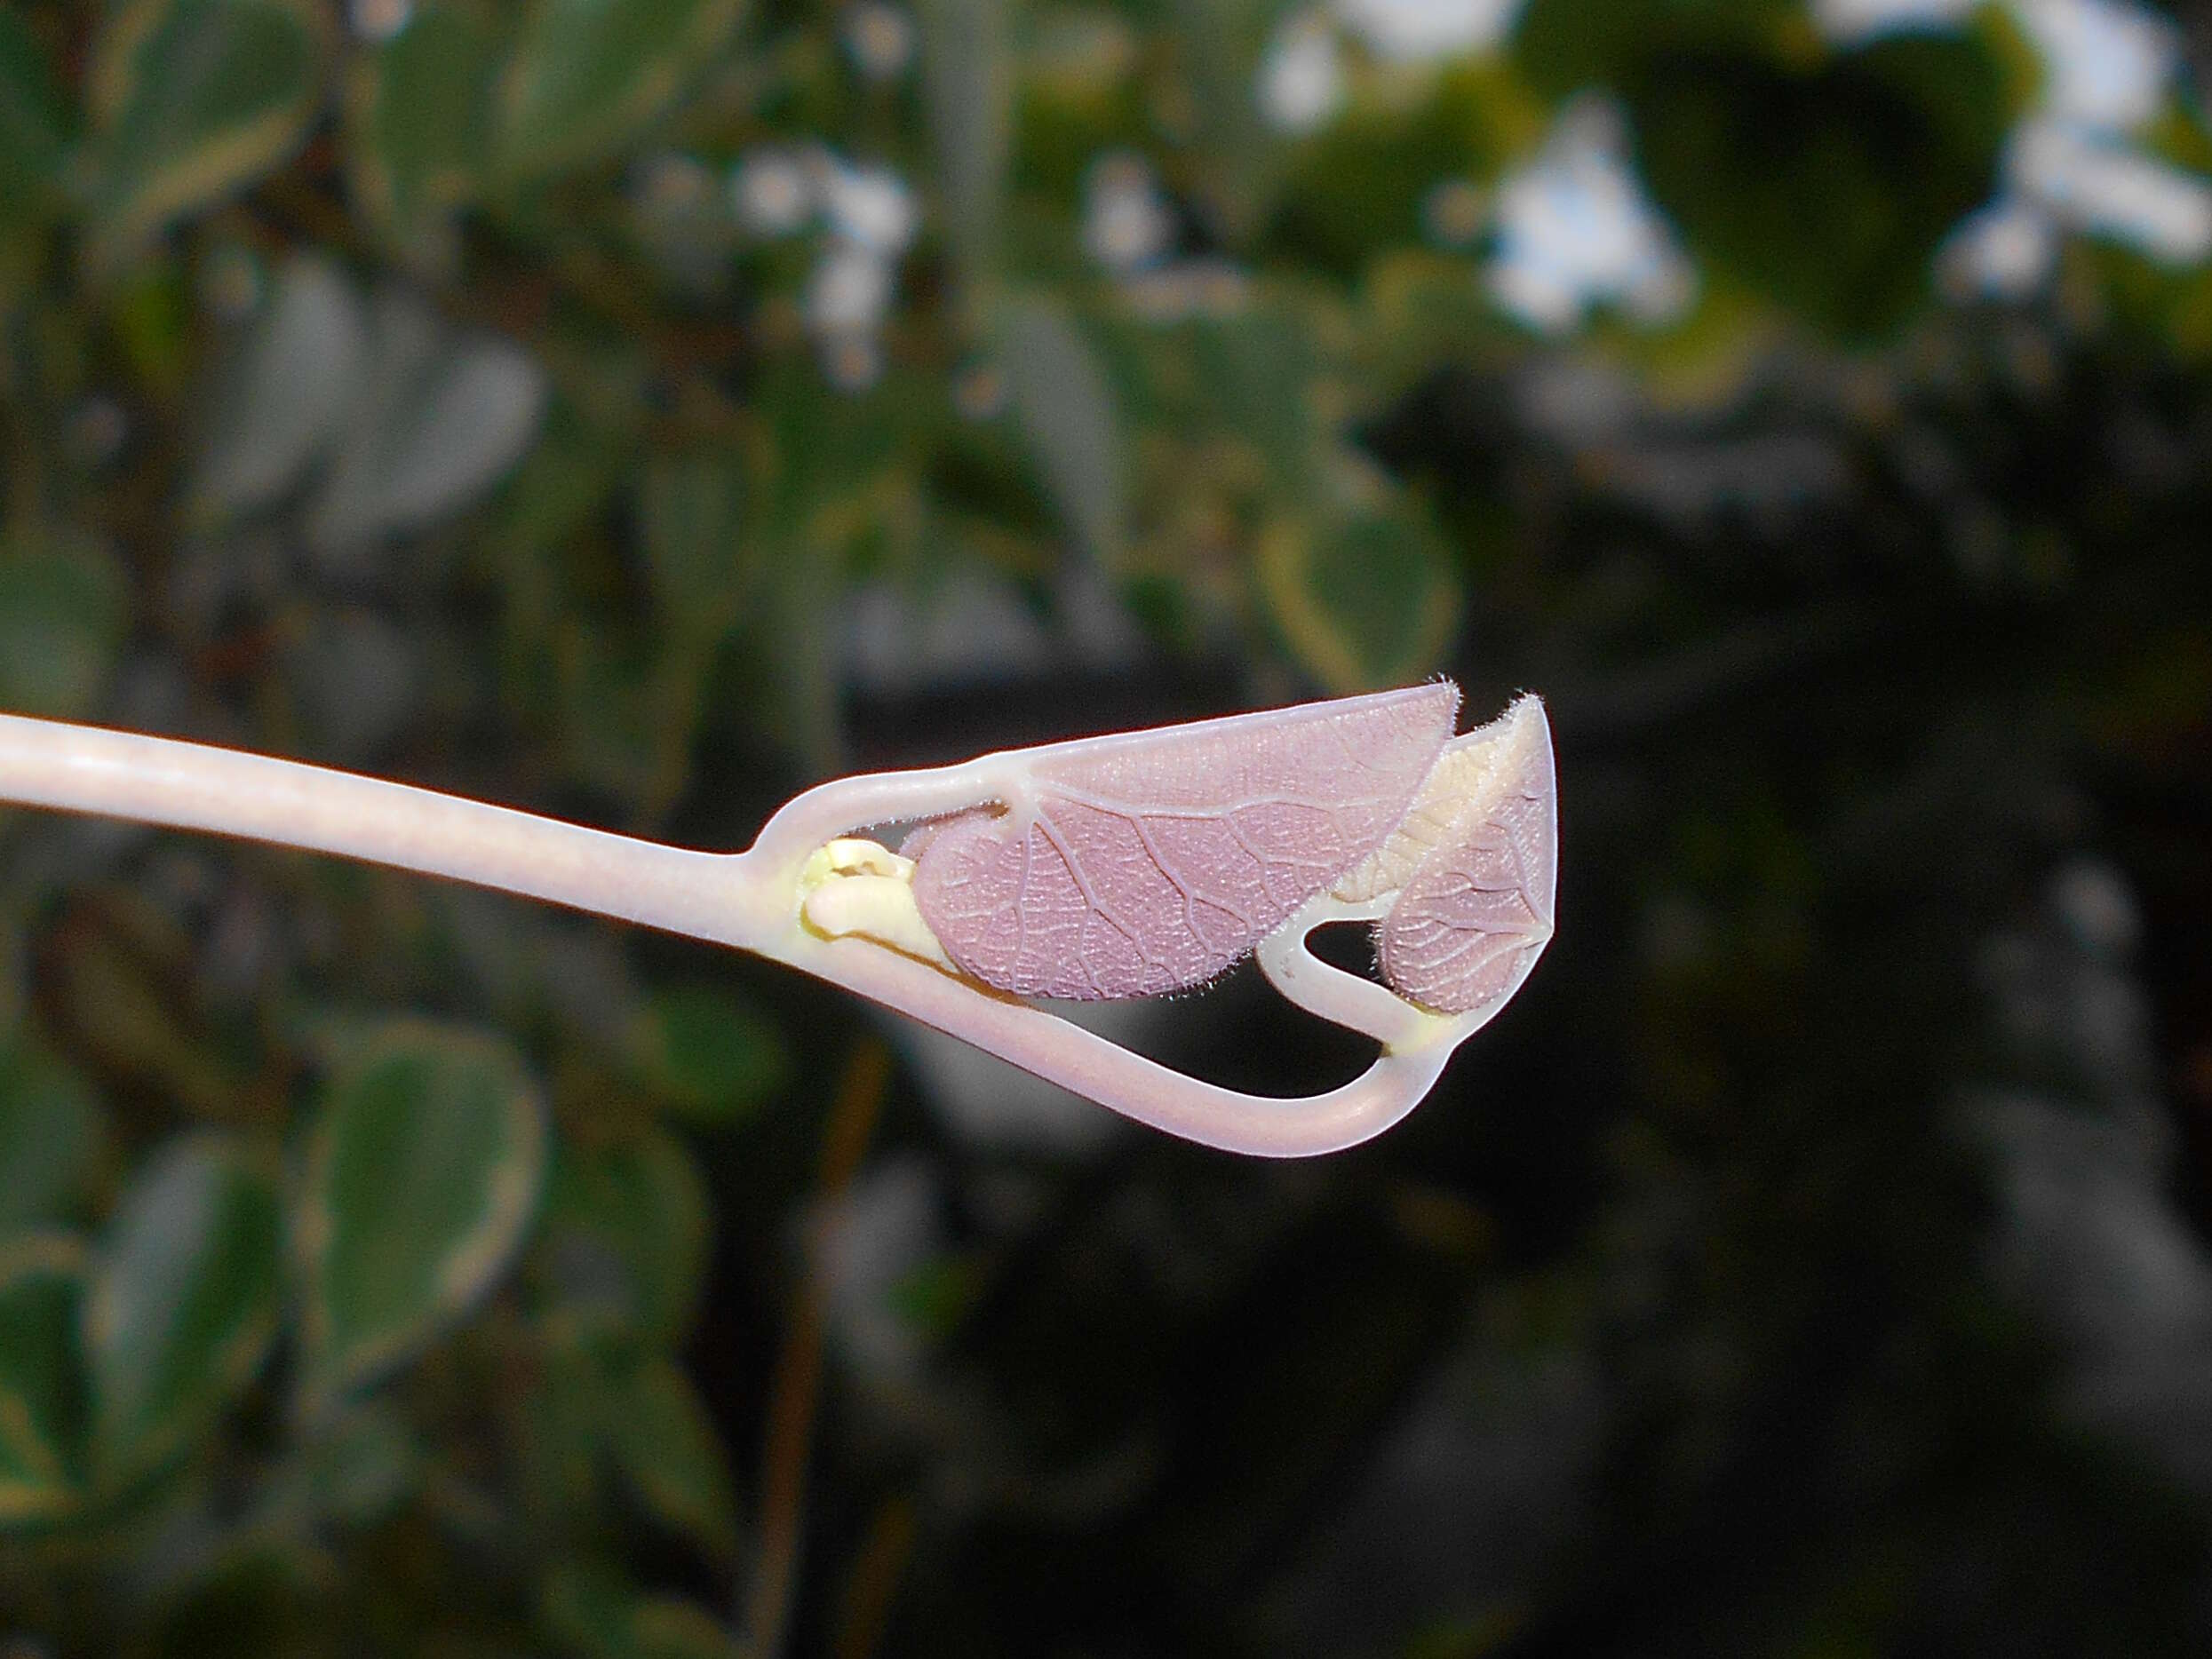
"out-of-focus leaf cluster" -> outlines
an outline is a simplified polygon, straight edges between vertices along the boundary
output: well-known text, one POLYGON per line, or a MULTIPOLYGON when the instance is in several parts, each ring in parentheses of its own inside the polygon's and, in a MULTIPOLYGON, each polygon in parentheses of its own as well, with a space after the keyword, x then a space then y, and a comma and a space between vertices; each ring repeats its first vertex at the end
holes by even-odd
MULTIPOLYGON (((2200 1226, 2212 1050, 2200 942, 2206 893, 2212 494, 2212 138, 2189 83, 2166 73, 2128 115, 2083 117, 2046 33, 2094 6, 1946 5, 1870 29, 1840 0, 1529 0, 1516 11, 1456 0, 772 3, 728 0, 21 0, 0 11, 0 705, 309 757, 704 846, 741 845, 774 802, 824 773, 1456 672, 1478 713, 1543 690, 1564 744, 1563 934, 1527 995, 1388 1142, 1323 1167, 1274 1171, 1148 1141, 911 1032, 888 1082, 851 1005, 715 955, 379 871, 87 822, 0 814, 0 1651, 659 1655, 794 1653, 2201 1652, 2212 1298, 2200 1226)), ((1124 1029, 1243 1084, 1303 1093, 1346 1058, 1238 982, 1124 1029)))

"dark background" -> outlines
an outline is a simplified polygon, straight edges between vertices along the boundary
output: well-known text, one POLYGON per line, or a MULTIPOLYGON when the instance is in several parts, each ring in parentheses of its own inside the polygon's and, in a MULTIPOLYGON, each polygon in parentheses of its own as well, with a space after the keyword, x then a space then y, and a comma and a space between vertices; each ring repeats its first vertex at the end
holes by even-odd
MULTIPOLYGON (((1786 0, 1532 0, 1516 17, 1452 4, 729 4, 723 0, 134 0, 110 7, 7 0, 0 53, 0 706, 293 754, 704 847, 741 847, 777 802, 824 775, 1452 674, 1476 721, 1536 689, 1556 729, 1563 830, 1558 936, 1527 987, 1402 1127, 1336 1158, 1270 1166, 1139 1131, 794 976, 716 950, 380 870, 88 821, 0 814, 0 1655, 1994 1655, 2198 1653, 2212 1637, 2212 141, 2190 61, 2203 20, 2077 4, 1953 6, 1875 33, 1786 0)), ((1219 1081, 1296 1094, 1351 1074, 1358 1046, 1296 1017, 1248 969, 1114 1028, 1219 1081)))

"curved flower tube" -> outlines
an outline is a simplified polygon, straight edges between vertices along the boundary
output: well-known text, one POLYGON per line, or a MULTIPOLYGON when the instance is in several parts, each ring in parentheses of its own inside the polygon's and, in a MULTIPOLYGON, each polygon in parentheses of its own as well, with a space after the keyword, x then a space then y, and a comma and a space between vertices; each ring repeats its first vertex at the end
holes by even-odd
POLYGON ((1457 689, 1442 685, 985 756, 955 766, 847 777, 808 790, 778 812, 745 853, 691 852, 358 774, 170 739, 0 714, 0 799, 259 839, 470 882, 758 952, 920 1020, 1137 1121, 1211 1147, 1266 1157, 1309 1155, 1356 1145, 1398 1122, 1428 1093, 1453 1051, 1517 988, 1550 933, 1554 818, 1549 733, 1533 697, 1481 731, 1450 740, 1457 689), (1137 996, 1200 982, 1253 949, 1272 983, 1299 1006, 1378 1039, 1384 1050, 1362 1076, 1332 1091, 1285 1100, 1225 1090, 1157 1064, 1023 999, 1025 995, 1137 996), (1439 1007, 1323 964, 1303 942, 1316 925, 1356 918, 1379 922, 1387 971, 1395 926, 1418 941, 1423 996, 1442 996, 1439 1007), (852 832, 900 822, 923 823, 903 856, 852 832))

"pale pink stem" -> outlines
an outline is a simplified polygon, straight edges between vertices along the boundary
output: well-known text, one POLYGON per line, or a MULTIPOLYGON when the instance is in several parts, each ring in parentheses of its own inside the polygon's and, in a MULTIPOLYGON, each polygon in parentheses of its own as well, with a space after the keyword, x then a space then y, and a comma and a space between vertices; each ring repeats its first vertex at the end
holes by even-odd
POLYGON ((1344 904, 1325 891, 1257 946, 1255 957, 1269 981, 1289 1001, 1325 1020, 1372 1037, 1387 1047, 1412 1048, 1434 1038, 1439 1018, 1412 1005, 1375 981, 1344 972, 1312 955, 1306 941, 1313 928, 1325 923, 1372 920, 1388 912, 1392 894, 1360 905, 1344 904))
POLYGON ((1158 1130, 1221 1149, 1260 1156, 1296 1157, 1340 1150, 1366 1140, 1400 1121, 1424 1098, 1452 1056, 1448 1041, 1381 1055, 1358 1078, 1326 1093, 1290 1099, 1254 1096, 1204 1083, 1157 1063, 1009 995, 975 987, 920 962, 856 938, 829 940, 798 932, 767 954, 953 1034, 1012 1064, 1158 1130))
POLYGON ((1024 1069, 1159 1130, 1223 1149, 1268 1156, 1310 1155, 1351 1146, 1392 1125, 1420 1101, 1450 1056, 1449 1042, 1383 1054, 1357 1080, 1325 1093, 1288 1100, 1253 1096, 1207 1084, 1134 1054, 1048 1012, 988 989, 863 938, 824 939, 800 924, 797 869, 816 847, 855 826, 939 815, 1004 797, 1015 774, 1001 756, 959 766, 840 780, 806 792, 776 814, 750 853, 724 855, 678 849, 386 781, 180 741, 0 714, 0 800, 125 818, 324 852, 515 893, 764 954, 948 1031, 1024 1069))
POLYGON ((0 714, 0 800, 113 816, 280 844, 469 882, 721 942, 745 944, 761 929, 758 902, 736 857, 681 850, 383 780, 182 741, 0 714))

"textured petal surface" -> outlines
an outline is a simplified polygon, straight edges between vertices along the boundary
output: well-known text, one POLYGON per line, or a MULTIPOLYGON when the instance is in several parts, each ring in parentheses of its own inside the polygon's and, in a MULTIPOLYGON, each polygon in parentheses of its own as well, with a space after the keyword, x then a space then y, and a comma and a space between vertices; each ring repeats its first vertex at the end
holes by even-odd
POLYGON ((1458 689, 1442 684, 1049 747, 1028 765, 1022 798, 921 827, 903 849, 916 861, 914 896, 933 932, 964 972, 1016 994, 1094 1000, 1151 996, 1200 983, 1237 961, 1301 905, 1375 851, 1408 808, 1452 730, 1458 689))
POLYGON ((1556 859, 1556 787, 1551 744, 1540 711, 1522 717, 1517 711, 1492 763, 1499 770, 1407 878, 1378 936, 1382 977, 1400 994, 1443 1013, 1466 1013, 1502 1002, 1516 990, 1553 932, 1556 859))

